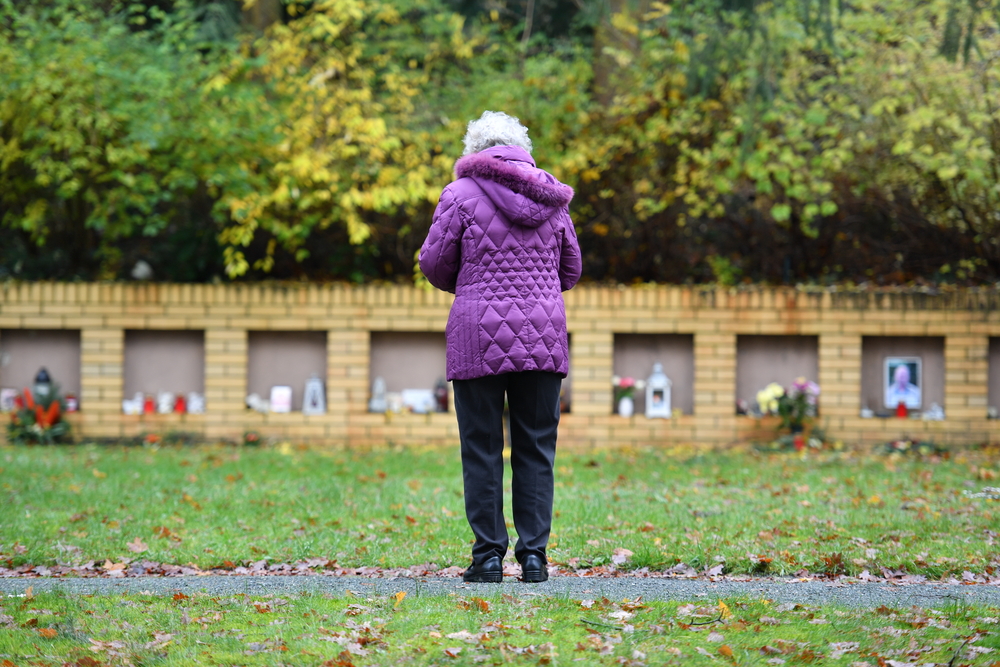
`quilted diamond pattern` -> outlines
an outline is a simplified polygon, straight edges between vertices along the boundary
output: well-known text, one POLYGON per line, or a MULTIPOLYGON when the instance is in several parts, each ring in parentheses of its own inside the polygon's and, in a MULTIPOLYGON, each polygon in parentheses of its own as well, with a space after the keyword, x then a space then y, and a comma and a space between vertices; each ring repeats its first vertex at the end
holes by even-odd
POLYGON ((446 330, 447 339, 448 379, 466 379, 509 372, 537 370, 566 374, 569 367, 565 309, 561 293, 576 284, 581 272, 580 253, 575 231, 567 210, 572 191, 536 166, 528 153, 518 147, 496 147, 459 161, 456 170, 459 178, 444 189, 419 258, 421 269, 433 285, 456 294, 446 330))

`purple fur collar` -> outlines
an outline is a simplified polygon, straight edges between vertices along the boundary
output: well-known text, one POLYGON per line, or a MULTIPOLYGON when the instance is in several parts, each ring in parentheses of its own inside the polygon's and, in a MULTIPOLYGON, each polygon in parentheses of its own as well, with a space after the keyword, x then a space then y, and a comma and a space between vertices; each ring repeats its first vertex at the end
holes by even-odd
POLYGON ((545 172, 539 170, 543 177, 552 178, 552 183, 534 178, 506 160, 494 156, 489 150, 463 157, 455 163, 455 177, 477 177, 495 182, 540 204, 551 206, 566 206, 571 201, 574 193, 572 188, 557 181, 545 172))

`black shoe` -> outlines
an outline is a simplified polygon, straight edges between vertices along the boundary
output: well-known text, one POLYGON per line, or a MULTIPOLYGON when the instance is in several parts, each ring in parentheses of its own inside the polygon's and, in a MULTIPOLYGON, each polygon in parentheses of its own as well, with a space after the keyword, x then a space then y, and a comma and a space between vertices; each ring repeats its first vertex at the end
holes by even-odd
POLYGON ((537 583, 547 581, 548 576, 547 564, 541 555, 531 554, 525 557, 521 564, 522 568, 522 581, 529 583, 537 583))
POLYGON ((464 572, 463 579, 465 582, 498 583, 502 582, 503 574, 501 559, 497 556, 492 556, 478 564, 474 563, 464 572))

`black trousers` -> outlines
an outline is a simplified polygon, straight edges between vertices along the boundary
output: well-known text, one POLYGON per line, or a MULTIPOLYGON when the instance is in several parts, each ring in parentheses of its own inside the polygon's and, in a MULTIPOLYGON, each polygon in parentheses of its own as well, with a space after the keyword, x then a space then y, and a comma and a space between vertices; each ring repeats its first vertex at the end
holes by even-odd
POLYGON ((525 371, 452 382, 461 441, 466 514, 476 539, 472 551, 473 561, 479 563, 494 555, 504 558, 508 548, 509 538, 503 513, 504 436, 503 431, 504 398, 506 394, 510 417, 513 522, 518 535, 514 556, 520 561, 529 554, 538 554, 544 559, 551 526, 553 495, 553 473, 560 408, 561 376, 557 373, 525 371))

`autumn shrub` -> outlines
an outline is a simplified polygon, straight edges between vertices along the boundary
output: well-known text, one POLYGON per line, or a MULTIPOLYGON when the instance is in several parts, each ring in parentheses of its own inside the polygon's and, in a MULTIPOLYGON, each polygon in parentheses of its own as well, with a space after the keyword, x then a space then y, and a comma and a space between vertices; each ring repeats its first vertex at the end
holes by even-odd
POLYGON ((249 64, 230 47, 200 44, 193 13, 182 8, 171 14, 132 7, 108 15, 86 3, 58 2, 31 7, 0 2, 0 153, 0 226, 6 231, 2 252, 10 274, 27 264, 51 277, 71 278, 74 267, 93 278, 114 278, 126 275, 137 257, 125 257, 125 249, 140 245, 142 239, 161 239, 159 274, 208 278, 197 270, 200 254, 219 251, 213 238, 229 215, 226 200, 261 187, 249 165, 262 161, 277 124, 260 88, 247 82, 249 64), (155 20, 155 28, 135 29, 155 20), (46 261, 41 248, 55 254, 46 261))
POLYGON ((157 278, 196 280, 279 277, 412 280, 414 259, 441 189, 449 180, 466 122, 486 108, 504 108, 531 128, 537 162, 577 190, 572 210, 583 248, 586 277, 596 280, 681 282, 975 282, 1000 277, 997 101, 999 25, 993 2, 874 0, 840 3, 811 0, 614 3, 579 9, 559 38, 531 31, 520 15, 482 3, 441 0, 324 0, 284 3, 287 21, 222 40, 206 41, 203 15, 181 1, 169 12, 135 3, 111 13, 60 0, 31 7, 5 0, 0 10, 0 225, 10 240, 0 248, 0 276, 123 278, 138 258, 150 260, 157 278))

